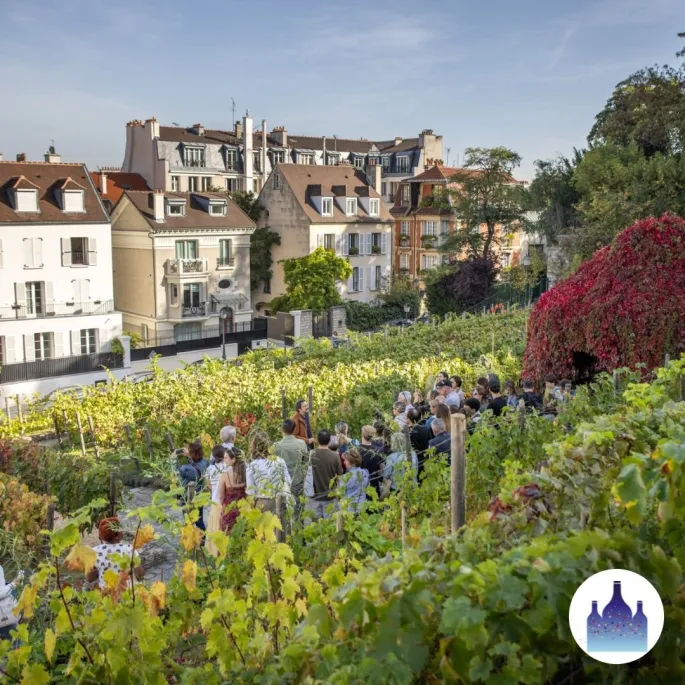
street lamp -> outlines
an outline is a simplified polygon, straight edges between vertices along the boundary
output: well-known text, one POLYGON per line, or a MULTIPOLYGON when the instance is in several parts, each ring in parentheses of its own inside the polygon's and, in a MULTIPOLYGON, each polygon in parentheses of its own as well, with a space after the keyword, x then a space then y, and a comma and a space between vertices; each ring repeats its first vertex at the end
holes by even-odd
POLYGON ((225 335, 226 321, 229 317, 229 313, 228 308, 224 307, 219 312, 220 319, 222 320, 221 332, 222 340, 222 360, 225 361, 226 359, 225 335))

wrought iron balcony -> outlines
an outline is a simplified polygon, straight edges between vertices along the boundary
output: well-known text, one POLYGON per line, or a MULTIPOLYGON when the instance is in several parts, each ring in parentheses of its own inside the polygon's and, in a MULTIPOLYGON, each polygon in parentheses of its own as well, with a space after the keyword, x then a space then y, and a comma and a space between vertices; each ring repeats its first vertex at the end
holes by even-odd
POLYGON ((203 317, 207 316, 207 303, 202 302, 196 305, 182 305, 182 318, 192 318, 203 317))
POLYGON ((235 266, 235 257, 218 257, 217 260, 217 269, 222 268, 229 268, 235 266))
POLYGON ((165 262, 165 271, 166 275, 178 275, 191 274, 195 275, 208 273, 208 262, 207 258, 200 258, 180 259, 170 259, 165 262))
POLYGON ((206 168, 206 160, 189 160, 187 159, 183 161, 183 167, 202 168, 206 168))
POLYGON ((0 321, 36 318, 50 318, 107 314, 115 311, 113 301, 94 300, 85 302, 53 302, 30 305, 16 305, 9 307, 0 307, 0 321))

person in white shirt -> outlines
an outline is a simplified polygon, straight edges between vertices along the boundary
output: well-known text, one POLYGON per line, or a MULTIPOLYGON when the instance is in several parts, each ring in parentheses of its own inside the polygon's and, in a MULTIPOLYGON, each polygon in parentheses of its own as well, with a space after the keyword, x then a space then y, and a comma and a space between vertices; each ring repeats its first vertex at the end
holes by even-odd
POLYGON ((464 407, 465 395, 462 388, 463 382, 461 377, 454 375, 449 378, 453 391, 457 396, 459 400, 458 408, 464 407))
POLYGON ((393 406, 393 414, 395 423, 397 424, 400 430, 404 429, 407 423, 406 416, 406 406, 404 402, 400 401, 396 401, 393 406))
POLYGON ((225 448, 228 450, 233 448, 236 437, 236 430, 234 426, 227 425, 222 428, 220 432, 220 439, 223 446, 225 448))
POLYGON ((459 396, 456 391, 453 390, 452 385, 449 381, 441 381, 438 385, 438 391, 442 397, 444 397, 445 404, 449 406, 454 406, 458 408, 462 405, 459 396))
MULTIPOLYGON (((230 466, 225 462, 225 457, 227 450, 223 445, 217 445, 212 449, 211 462, 205 473, 205 480, 210 483, 211 491, 211 497, 209 517, 207 523, 207 535, 220 530, 221 524, 221 504, 218 491, 220 478, 222 474, 230 470, 230 466)), ((207 539, 206 546, 210 554, 217 555, 218 551, 211 541, 207 539)))
POLYGON ((254 434, 251 441, 249 451, 249 460, 246 471, 246 494, 255 498, 258 506, 265 510, 276 513, 276 495, 290 495, 291 478, 285 461, 281 458, 271 454, 271 444, 268 434, 258 429, 254 434))
POLYGON ((406 391, 401 391, 398 395, 397 401, 401 402, 405 404, 405 414, 409 409, 413 408, 412 399, 412 395, 410 391, 404 390, 406 391))
POLYGON ((13 611, 17 603, 15 596, 15 591, 17 587, 23 581, 23 573, 21 570, 14 581, 6 584, 3 567, 0 564, 0 639, 10 639, 10 632, 17 629, 18 620, 13 611))

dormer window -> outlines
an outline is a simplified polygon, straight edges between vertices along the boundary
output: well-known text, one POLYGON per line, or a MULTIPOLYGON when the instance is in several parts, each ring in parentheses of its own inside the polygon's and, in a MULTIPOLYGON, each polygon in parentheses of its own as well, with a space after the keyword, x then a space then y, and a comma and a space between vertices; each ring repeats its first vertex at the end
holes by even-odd
POLYGON ((322 200, 322 208, 321 212, 322 216, 333 216, 333 198, 328 197, 324 197, 322 200))
POLYGON ((186 146, 184 149, 184 166, 189 167, 206 167, 205 155, 205 151, 204 147, 199 147, 186 146))
POLYGON ((353 161, 354 167, 359 169, 363 168, 364 164, 364 156, 362 155, 355 155, 353 159, 353 161))
POLYGON ((167 215, 174 216, 185 216, 185 200, 167 200, 167 215))
POLYGON ((396 163, 396 169, 397 173, 409 173, 409 156, 405 155, 397 156, 396 163))
POLYGON ((353 216, 357 214, 357 198, 346 198, 346 216, 353 216))
POLYGON ((369 216, 379 216, 379 199, 371 198, 369 202, 369 216))
POLYGON ((18 212, 38 212, 38 198, 37 191, 32 189, 17 189, 14 191, 15 197, 15 210, 18 212))
POLYGON ((217 216, 226 216, 226 202, 211 202, 209 205, 209 214, 217 216))
POLYGON ((66 213, 84 212, 84 194, 82 190, 63 190, 63 211, 66 213))

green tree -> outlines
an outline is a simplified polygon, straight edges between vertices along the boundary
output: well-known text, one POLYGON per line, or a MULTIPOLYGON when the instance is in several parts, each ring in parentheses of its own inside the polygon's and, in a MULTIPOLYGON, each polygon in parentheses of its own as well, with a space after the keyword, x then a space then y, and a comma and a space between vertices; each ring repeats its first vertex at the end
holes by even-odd
POLYGON ((493 259, 499 239, 499 226, 506 234, 512 226, 526 224, 526 195, 522 187, 515 182, 512 176, 513 170, 520 165, 521 157, 515 152, 503 147, 490 148, 466 148, 464 168, 457 171, 450 180, 458 186, 447 191, 452 199, 452 206, 461 226, 440 248, 442 252, 461 254, 464 249, 470 258, 493 259))
POLYGON ((449 313, 459 314, 471 306, 481 301, 489 296, 497 273, 493 261, 485 258, 479 258, 459 262, 454 266, 445 266, 430 270, 425 276, 427 307, 431 315, 444 316, 449 313))
MULTIPOLYGON (((279 234, 273 231, 267 226, 259 226, 251 236, 250 257, 250 272, 251 290, 257 290, 273 277, 273 269, 272 246, 281 244, 281 238, 279 234)), ((229 194, 236 203, 255 223, 259 223, 264 211, 264 207, 259 202, 257 197, 251 192, 235 191, 229 194)))
POLYGON ((289 311, 297 309, 307 309, 322 310, 341 303, 341 298, 336 288, 336 282, 348 279, 352 273, 352 268, 347 260, 338 256, 331 250, 319 248, 305 257, 281 260, 284 270, 284 279, 287 292, 271 301, 269 308, 275 311, 289 311))
POLYGON ((681 152, 685 143, 685 68, 676 69, 666 66, 646 68, 638 71, 617 85, 602 111, 596 116, 594 125, 587 139, 592 147, 604 143, 613 143, 622 147, 628 147, 634 144, 647 158, 658 153, 668 155, 681 152))
POLYGON ((582 159, 584 153, 574 148, 574 155, 571 160, 562 155, 552 159, 535 161, 535 177, 528 190, 529 207, 539 215, 530 227, 544 235, 550 243, 555 244, 559 236, 574 232, 580 223, 580 217, 577 205, 581 198, 580 193, 574 182, 575 169, 582 159))

